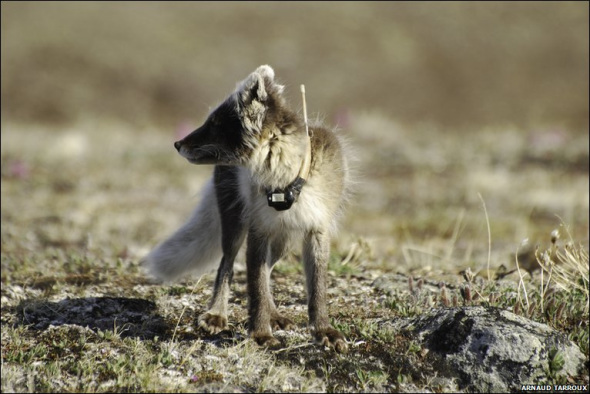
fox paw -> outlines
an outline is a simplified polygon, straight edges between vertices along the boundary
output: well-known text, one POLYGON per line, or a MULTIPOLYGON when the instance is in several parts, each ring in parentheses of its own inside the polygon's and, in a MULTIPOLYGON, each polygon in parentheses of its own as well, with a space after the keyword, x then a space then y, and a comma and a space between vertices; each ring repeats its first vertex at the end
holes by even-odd
POLYGON ((198 321, 198 326, 208 333, 214 335, 228 328, 226 316, 218 315, 207 312, 199 316, 198 321))
POLYGON ((313 334, 316 343, 323 346, 327 346, 334 349, 337 353, 348 353, 348 346, 345 338, 343 334, 333 328, 330 327, 325 329, 315 330, 313 334))
POLYGON ((258 345, 263 346, 270 349, 276 349, 281 347, 281 345, 280 341, 273 336, 272 335, 268 335, 262 334, 258 335, 253 333, 252 335, 251 333, 252 338, 256 341, 258 345))
POLYGON ((277 329, 281 329, 286 330, 290 329, 294 327, 294 322, 288 318, 284 317, 277 312, 276 312, 272 314, 271 319, 271 327, 276 330, 277 329))

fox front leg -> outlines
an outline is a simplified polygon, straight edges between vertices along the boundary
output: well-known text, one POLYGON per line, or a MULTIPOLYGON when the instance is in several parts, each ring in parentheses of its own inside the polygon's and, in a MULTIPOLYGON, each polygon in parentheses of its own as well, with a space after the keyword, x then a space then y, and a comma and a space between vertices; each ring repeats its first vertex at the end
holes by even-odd
POLYGON ((234 167, 216 166, 214 172, 215 195, 220 216, 223 255, 217 272, 212 299, 210 303, 208 311, 201 315, 198 320, 199 327, 211 334, 216 334, 228 328, 227 318, 228 302, 233 274, 233 267, 236 256, 245 238, 247 226, 243 216, 244 204, 241 199, 236 199, 238 181, 238 172, 234 167))
POLYGON ((327 273, 327 266, 329 255, 329 237, 325 232, 317 231, 311 231, 306 236, 304 240, 303 255, 306 279, 308 302, 308 311, 312 334, 316 343, 333 348, 340 353, 346 353, 348 349, 344 335, 330 325, 327 310, 327 297, 326 293, 327 273))
POLYGON ((199 316, 198 321, 199 327, 210 334, 214 335, 228 328, 227 317, 227 312, 230 287, 233 275, 233 260, 229 263, 226 255, 224 255, 217 273, 215 282, 213 296, 208 311, 199 316))

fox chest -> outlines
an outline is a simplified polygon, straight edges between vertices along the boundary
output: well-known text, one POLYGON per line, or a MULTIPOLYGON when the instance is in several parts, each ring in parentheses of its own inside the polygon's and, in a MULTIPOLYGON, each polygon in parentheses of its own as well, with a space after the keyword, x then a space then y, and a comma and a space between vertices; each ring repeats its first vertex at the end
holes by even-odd
POLYGON ((266 191, 252 184, 249 174, 243 172, 239 180, 239 186, 240 196, 244 203, 249 222, 258 229, 271 234, 276 232, 291 231, 302 233, 312 230, 323 230, 331 228, 334 214, 332 205, 327 203, 330 199, 318 188, 311 184, 305 184, 297 200, 288 210, 278 211, 269 205, 266 191))

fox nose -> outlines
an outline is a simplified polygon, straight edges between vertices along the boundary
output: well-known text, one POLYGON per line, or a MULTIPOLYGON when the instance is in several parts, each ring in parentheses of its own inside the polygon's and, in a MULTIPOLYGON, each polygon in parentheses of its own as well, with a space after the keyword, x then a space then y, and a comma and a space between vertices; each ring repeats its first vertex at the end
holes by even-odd
POLYGON ((174 146, 177 150, 178 151, 180 150, 182 143, 181 145, 181 141, 176 141, 175 143, 174 141, 174 146))

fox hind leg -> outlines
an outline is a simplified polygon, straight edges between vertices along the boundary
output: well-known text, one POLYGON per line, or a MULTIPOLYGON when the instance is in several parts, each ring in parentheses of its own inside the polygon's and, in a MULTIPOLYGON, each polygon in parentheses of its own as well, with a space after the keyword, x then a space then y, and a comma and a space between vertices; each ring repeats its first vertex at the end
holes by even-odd
POLYGON ((276 347, 281 344, 272 334, 272 321, 280 322, 279 315, 273 302, 270 290, 270 265, 267 260, 267 256, 269 244, 268 236, 259 232, 255 228, 251 227, 248 234, 246 258, 247 266, 248 316, 249 314, 249 322, 248 327, 250 336, 260 345, 271 347, 276 347))
POLYGON ((329 237, 326 232, 318 231, 311 231, 306 236, 304 240, 303 253, 304 266, 306 275, 306 279, 308 302, 308 311, 312 334, 316 343, 333 348, 340 353, 346 353, 348 349, 344 335, 340 332, 332 327, 329 321, 327 310, 327 296, 326 292, 327 278, 327 267, 329 255, 329 237))
MULTIPOLYGON (((287 241, 284 237, 276 236, 271 242, 270 253, 270 257, 268 261, 268 272, 270 276, 273 266, 284 256, 286 249, 287 241)), ((280 314, 277 309, 271 294, 270 302, 271 306, 271 327, 274 329, 289 329, 295 326, 294 325, 293 321, 280 314)))

